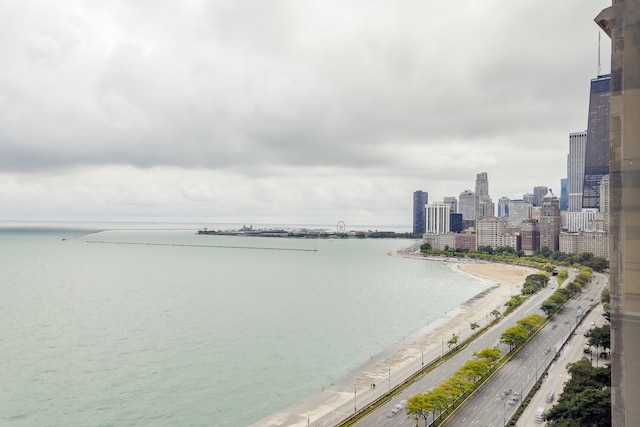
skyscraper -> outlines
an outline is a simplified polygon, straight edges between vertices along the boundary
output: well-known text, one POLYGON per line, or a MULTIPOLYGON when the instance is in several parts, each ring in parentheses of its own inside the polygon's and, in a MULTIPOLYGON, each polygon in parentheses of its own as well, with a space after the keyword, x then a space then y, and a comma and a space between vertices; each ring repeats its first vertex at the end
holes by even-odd
POLYGON ((449 204, 450 208, 450 213, 457 213, 458 211, 458 205, 457 200, 455 196, 447 196, 443 198, 444 203, 445 203, 449 204))
POLYGON ((560 215, 559 200, 553 193, 550 188, 548 192, 542 200, 542 208, 540 220, 540 248, 546 247, 554 252, 559 250, 559 240, 561 220, 560 215))
POLYGON ((537 186, 533 188, 533 193, 534 197, 533 206, 541 206, 542 204, 542 200, 546 195, 548 192, 548 188, 544 186, 537 186))
POLYGON ((581 132, 570 133, 569 138, 569 148, 568 163, 567 167, 568 171, 568 194, 569 192, 568 209, 569 212, 580 212, 582 208, 583 189, 584 181, 585 155, 587 140, 587 131, 581 132))
POLYGON ((464 190, 459 196, 458 201, 458 205, 459 213, 462 213, 463 221, 467 221, 467 224, 464 225, 468 227, 468 222, 474 223, 473 222, 476 218, 478 207, 478 198, 475 193, 469 190, 464 190))
POLYGON ((442 234, 450 232, 450 205, 444 202, 434 202, 426 205, 426 233, 433 234, 442 234))
POLYGON ((480 218, 493 217, 495 214, 495 207, 489 194, 489 185, 487 172, 482 172, 477 175, 476 179, 475 192, 478 202, 476 217, 476 219, 480 218))
POLYGON ((602 177, 609 174, 609 143, 610 121, 610 75, 603 75, 591 80, 587 136, 586 141, 582 208, 599 208, 600 197, 599 190, 602 177))
POLYGON ((428 202, 428 193, 420 190, 413 192, 413 234, 424 234, 426 230, 426 226, 425 207, 428 202))
POLYGON ((475 187, 475 192, 480 199, 483 196, 489 196, 489 189, 488 176, 487 172, 482 172, 477 174, 475 187))
POLYGON ((498 202, 498 214, 497 217, 504 221, 508 220, 511 201, 508 197, 501 197, 498 202))
POLYGON ((568 198, 569 200, 568 191, 568 178, 562 178, 560 181, 561 186, 560 207, 561 211, 567 211, 568 209, 568 198))

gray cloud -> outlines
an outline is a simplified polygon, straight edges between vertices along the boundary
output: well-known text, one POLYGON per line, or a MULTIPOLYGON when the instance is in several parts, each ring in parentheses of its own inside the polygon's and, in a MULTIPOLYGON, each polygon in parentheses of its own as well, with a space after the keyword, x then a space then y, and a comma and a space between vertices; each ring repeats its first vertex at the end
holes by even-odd
MULTIPOLYGON (((251 179, 265 180, 260 192, 267 205, 275 200, 300 200, 300 194, 313 194, 326 210, 331 200, 351 210, 349 199, 364 204, 370 198, 390 200, 383 209, 396 211, 391 203, 410 199, 408 194, 389 194, 431 187, 446 196, 470 187, 477 172, 488 170, 498 196, 524 192, 552 176, 556 183, 563 174, 568 132, 585 129, 589 82, 596 74, 597 28, 592 20, 608 1, 524 2, 471 1, 393 2, 230 1, 182 2, 155 1, 92 3, 73 1, 52 5, 27 1, 0 6, 0 48, 5 64, 0 70, 0 172, 6 181, 0 195, 11 199, 22 183, 49 174, 70 179, 70 171, 82 171, 82 179, 90 179, 92 168, 160 179, 158 171, 203 170, 218 180, 226 176, 242 182, 241 191, 254 188, 251 179), (341 198, 339 189, 352 182, 360 183, 351 189, 363 197, 341 198), (363 183, 369 181, 381 186, 384 179, 395 184, 385 195, 363 183), (553 157, 551 173, 541 173, 536 164, 553 157), (310 192, 297 187, 303 183, 313 186, 310 192)), ((229 200, 227 207, 240 203, 230 193, 215 192, 209 182, 195 182, 165 187, 174 203, 229 200)), ((124 189, 108 173, 77 191, 96 186, 107 196, 99 203, 129 205, 124 189)), ((604 59, 609 47, 603 42, 604 59)))

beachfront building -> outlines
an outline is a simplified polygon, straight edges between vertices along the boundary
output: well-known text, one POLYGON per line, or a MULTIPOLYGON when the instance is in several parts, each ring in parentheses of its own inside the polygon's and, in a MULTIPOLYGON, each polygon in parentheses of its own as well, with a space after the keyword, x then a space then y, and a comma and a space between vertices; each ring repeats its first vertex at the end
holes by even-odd
POLYGON ((601 257, 607 259, 609 258, 609 242, 608 233, 601 231, 583 231, 579 232, 569 233, 561 232, 559 240, 560 251, 569 254, 590 253, 597 257, 601 257))
POLYGON ((442 234, 450 232, 450 205, 444 202, 434 202, 426 205, 426 234, 442 234))
POLYGON ((451 232, 442 234, 425 234, 423 241, 431 245, 432 249, 437 250, 450 250, 454 249, 467 250, 471 251, 476 250, 476 236, 475 231, 470 230, 466 230, 461 233, 455 233, 451 232))
POLYGON ((514 233, 506 221, 503 221, 496 217, 493 217, 476 220, 476 247, 489 246, 494 249, 498 247, 511 247, 515 250, 520 250, 519 238, 518 234, 514 233))
POLYGON ((546 247, 554 252, 559 250, 559 240, 561 220, 560 215, 559 200, 553 193, 550 188, 542 201, 540 220, 540 247, 542 248, 546 247))
POLYGON ((428 202, 428 193, 420 190, 413 192, 413 234, 424 234, 426 230, 425 207, 428 202))

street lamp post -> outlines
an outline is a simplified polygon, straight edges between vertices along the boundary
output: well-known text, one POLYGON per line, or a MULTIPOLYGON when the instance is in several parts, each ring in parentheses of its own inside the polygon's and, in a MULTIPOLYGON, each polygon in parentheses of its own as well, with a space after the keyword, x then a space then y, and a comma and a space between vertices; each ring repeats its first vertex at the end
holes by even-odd
POLYGON ((391 367, 389 364, 389 374, 388 378, 389 386, 389 390, 390 392, 391 382, 391 367))
POLYGON ((357 387, 358 386, 354 385, 354 414, 357 413, 357 406, 356 402, 357 398, 357 392, 356 394, 357 388, 357 387))
POLYGON ((421 350, 422 355, 421 364, 423 368, 424 366, 424 350, 421 350))

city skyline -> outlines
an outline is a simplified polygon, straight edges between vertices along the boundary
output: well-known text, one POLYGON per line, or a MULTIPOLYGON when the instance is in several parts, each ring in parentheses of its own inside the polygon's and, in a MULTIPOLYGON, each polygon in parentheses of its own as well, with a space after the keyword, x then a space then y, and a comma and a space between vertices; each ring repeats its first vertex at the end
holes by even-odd
MULTIPOLYGON (((164 4, 117 2, 101 5, 74 1, 51 5, 26 1, 0 7, 3 32, 0 49, 7 65, 0 70, 0 220, 106 220, 274 223, 286 223, 411 224, 411 202, 406 195, 421 188, 435 201, 472 187, 475 173, 485 170, 492 178, 491 192, 494 202, 540 185, 559 190, 566 168, 566 133, 585 128, 589 82, 597 75, 598 30, 592 19, 609 1, 532 2, 462 2, 454 9, 445 1, 390 4, 363 2, 276 2, 269 5, 253 1, 164 4), (544 6, 553 7, 554 14, 537 14, 544 6)), ((600 57, 608 58, 609 47, 604 43, 600 57)))

